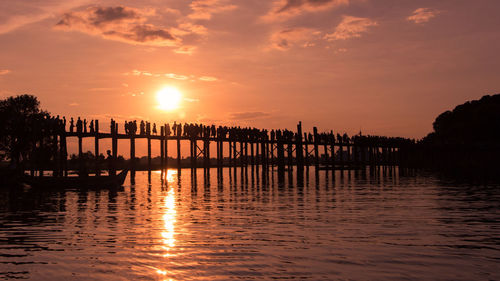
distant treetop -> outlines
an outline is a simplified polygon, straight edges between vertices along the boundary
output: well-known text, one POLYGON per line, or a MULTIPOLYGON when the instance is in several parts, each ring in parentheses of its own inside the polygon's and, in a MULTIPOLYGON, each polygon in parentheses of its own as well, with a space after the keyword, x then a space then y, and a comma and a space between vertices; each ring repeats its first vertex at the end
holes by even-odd
POLYGON ((451 111, 447 111, 439 115, 433 124, 434 132, 424 138, 423 142, 439 143, 462 144, 477 144, 500 143, 500 94, 494 95, 487 95, 478 100, 470 101, 457 106, 451 111))

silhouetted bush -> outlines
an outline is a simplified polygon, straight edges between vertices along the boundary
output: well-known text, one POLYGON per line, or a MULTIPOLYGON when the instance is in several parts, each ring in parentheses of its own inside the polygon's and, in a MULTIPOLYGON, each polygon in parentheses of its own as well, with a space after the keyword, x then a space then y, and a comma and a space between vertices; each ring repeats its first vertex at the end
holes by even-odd
POLYGON ((433 124, 434 132, 424 138, 425 143, 462 144, 484 144, 499 143, 500 139, 500 93, 492 96, 488 95, 484 96, 479 100, 470 101, 456 107, 451 111, 447 111, 439 115, 433 124))

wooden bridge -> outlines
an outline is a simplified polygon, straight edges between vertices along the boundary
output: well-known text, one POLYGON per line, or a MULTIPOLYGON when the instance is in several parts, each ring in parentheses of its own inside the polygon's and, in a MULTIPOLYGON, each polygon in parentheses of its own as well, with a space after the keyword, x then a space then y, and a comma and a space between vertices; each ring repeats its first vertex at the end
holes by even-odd
MULTIPOLYGON (((51 139, 57 153, 53 158, 55 163, 54 174, 60 175, 68 173, 68 161, 67 142, 68 138, 78 138, 78 157, 81 161, 83 155, 82 144, 84 138, 92 138, 94 142, 94 153, 97 157, 101 154, 100 139, 111 139, 111 152, 108 156, 108 168, 111 175, 116 174, 116 160, 118 156, 118 140, 130 140, 130 157, 129 166, 131 171, 135 171, 137 162, 136 153, 136 139, 147 139, 147 169, 152 170, 152 158, 151 153, 153 144, 160 147, 160 165, 162 169, 183 167, 182 160, 191 160, 187 166, 191 168, 232 167, 242 167, 258 165, 266 166, 276 166, 278 170, 291 169, 295 166, 298 170, 314 166, 318 169, 353 169, 363 167, 367 165, 374 166, 386 165, 391 166, 403 165, 408 156, 404 149, 412 145, 411 141, 407 139, 357 135, 352 137, 345 135, 335 137, 332 131, 320 134, 315 126, 312 134, 303 133, 301 121, 297 126, 297 131, 279 130, 274 131, 258 130, 258 137, 253 137, 251 131, 246 134, 238 134, 239 130, 247 130, 239 128, 218 127, 214 133, 213 127, 201 126, 201 133, 192 134, 170 133, 170 124, 160 125, 160 134, 152 134, 149 127, 137 134, 137 130, 125 133, 119 133, 118 124, 111 120, 110 132, 106 133, 99 130, 99 120, 94 120, 92 128, 89 132, 81 126, 75 131, 71 130, 67 131, 65 123, 58 134, 51 139), (181 151, 181 142, 189 142, 190 146, 189 158, 183 158, 181 151), (216 158, 211 158, 210 143, 216 143, 216 158), (176 142, 176 151, 170 155, 168 142, 176 142), (208 129, 209 133, 203 133, 203 129, 208 129), (172 164, 168 159, 175 159, 172 164), (227 154, 223 153, 227 148, 227 154)), ((96 159, 94 169, 98 175, 104 167, 96 159)))

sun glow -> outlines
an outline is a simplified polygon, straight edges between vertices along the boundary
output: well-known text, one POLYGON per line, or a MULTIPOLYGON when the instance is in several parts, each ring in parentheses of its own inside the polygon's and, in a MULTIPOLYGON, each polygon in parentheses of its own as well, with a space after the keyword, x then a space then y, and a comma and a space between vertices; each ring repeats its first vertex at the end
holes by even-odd
POLYGON ((159 109, 168 111, 177 109, 179 108, 182 97, 182 96, 181 92, 177 89, 169 86, 170 87, 165 87, 158 91, 156 96, 158 103, 158 107, 159 109))

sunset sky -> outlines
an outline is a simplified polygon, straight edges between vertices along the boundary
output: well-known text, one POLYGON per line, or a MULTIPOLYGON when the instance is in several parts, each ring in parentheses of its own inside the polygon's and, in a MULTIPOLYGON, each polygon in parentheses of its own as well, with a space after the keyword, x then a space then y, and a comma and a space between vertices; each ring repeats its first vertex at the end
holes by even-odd
POLYGON ((55 115, 118 120, 142 119, 154 122, 197 122, 270 128, 293 128, 300 119, 308 131, 315 124, 322 130, 410 137, 421 138, 431 130, 434 118, 441 112, 465 101, 500 92, 500 0, 449 0, 441 1, 369 0, 277 0, 273 1, 229 0, 154 0, 146 1, 26 0, 18 1, 0 0, 0 97, 29 93, 39 97, 43 108, 55 115), (177 88, 182 96, 179 109, 165 110, 158 106, 157 92, 167 86, 177 88))

